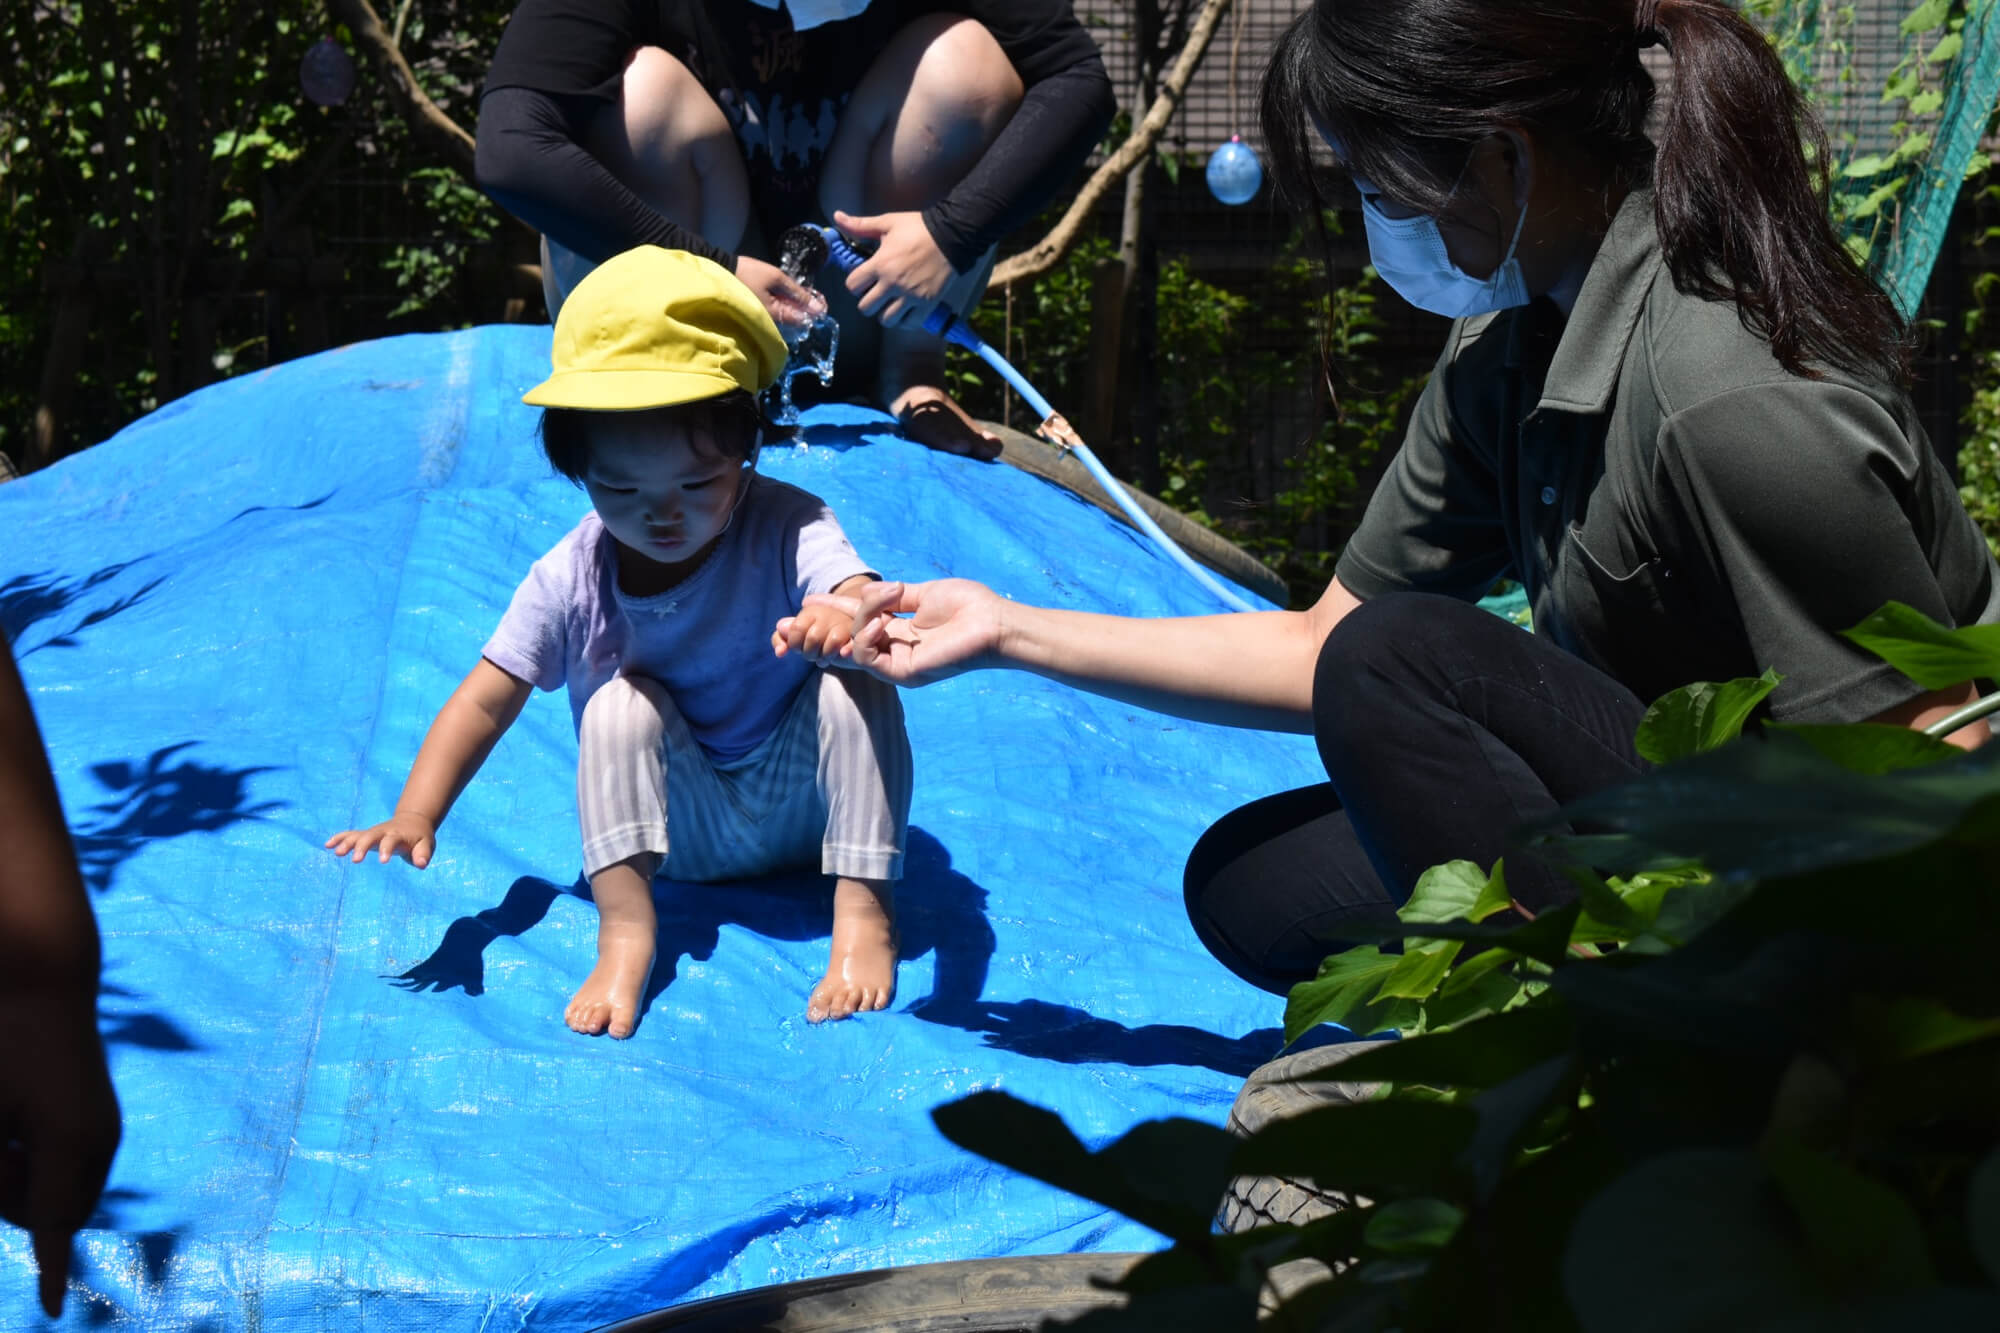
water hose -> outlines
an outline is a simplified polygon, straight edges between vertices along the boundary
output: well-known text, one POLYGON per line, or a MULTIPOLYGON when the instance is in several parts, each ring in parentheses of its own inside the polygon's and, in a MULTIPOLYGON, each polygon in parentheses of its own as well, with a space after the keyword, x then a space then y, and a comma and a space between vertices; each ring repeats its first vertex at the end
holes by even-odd
MULTIPOLYGON (((1249 611, 1257 609, 1224 585, 1173 541, 1118 482, 1071 426, 1014 366, 974 331, 969 324, 941 304, 933 308, 921 324, 924 330, 972 352, 1003 377, 1042 419, 1037 433, 1056 448, 1074 454, 1137 528, 1161 548, 1180 567, 1234 610, 1249 611)), ((817 228, 826 246, 828 261, 851 273, 865 258, 830 226, 817 228)))

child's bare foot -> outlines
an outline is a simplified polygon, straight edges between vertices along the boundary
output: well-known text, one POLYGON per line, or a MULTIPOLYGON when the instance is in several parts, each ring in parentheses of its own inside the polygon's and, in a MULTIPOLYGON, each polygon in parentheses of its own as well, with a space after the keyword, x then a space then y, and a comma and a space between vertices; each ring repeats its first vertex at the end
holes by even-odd
POLYGON ((597 964, 565 1010, 565 1021, 572 1030, 585 1035, 607 1034, 617 1039, 629 1038, 636 1028, 639 1009, 655 958, 655 930, 651 927, 634 927, 624 923, 600 922, 597 964))
POLYGON ((889 882, 841 878, 836 881, 831 949, 827 972, 809 996, 807 1015, 810 1022, 845 1019, 857 1013, 884 1009, 894 997, 898 954, 898 939, 894 924, 893 887, 889 882))
POLYGON ((597 964, 565 1010, 565 1021, 572 1030, 585 1035, 607 1034, 617 1039, 630 1038, 637 1025, 639 1010, 656 956, 657 919, 651 895, 651 879, 660 859, 652 853, 641 853, 597 872, 591 879, 592 895, 600 915, 597 964))

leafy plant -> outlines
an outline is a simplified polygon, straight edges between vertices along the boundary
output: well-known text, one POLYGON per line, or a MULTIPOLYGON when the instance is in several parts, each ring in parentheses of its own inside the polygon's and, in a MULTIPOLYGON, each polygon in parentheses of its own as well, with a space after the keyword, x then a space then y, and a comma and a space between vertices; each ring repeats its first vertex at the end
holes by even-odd
MULTIPOLYGON (((1324 1019, 1405 1034, 1342 1061, 1324 1077, 1376 1084, 1375 1097, 1278 1121, 1243 1141, 1191 1121, 1149 1123, 1093 1154, 1048 1113, 990 1091, 937 1109, 939 1127, 958 1144, 1128 1213, 1172 1242, 1122 1279, 1131 1307, 1084 1317, 1071 1328, 1252 1329, 1270 1268, 1298 1256, 1325 1261, 1334 1276, 1286 1293, 1263 1327, 1404 1330, 1987 1329, 2000 1326, 2000 995, 1987 980, 2000 933, 2000 745, 1968 753, 1896 727, 1756 725, 1756 708, 1778 679, 1765 677, 1678 690, 1650 709, 1639 742, 1660 767, 1641 779, 1574 804, 1563 819, 1603 830, 1586 837, 1540 829, 1534 842, 1573 867, 1578 900, 1534 917, 1508 896, 1504 872, 1455 863, 1429 872, 1401 914, 1399 954, 1369 944, 1334 957, 1291 997, 1287 1036, 1324 1019), (1232 1173, 1309 1180, 1356 1203, 1312 1222, 1216 1236, 1207 1223, 1232 1173)), ((2000 675, 2000 626, 1951 631, 1893 603, 1848 635, 1927 687, 2000 675)))
MULTIPOLYGON (((1373 461, 1394 440, 1423 377, 1386 384, 1375 362, 1382 320, 1376 309, 1376 274, 1367 268, 1353 282, 1330 288, 1324 265, 1295 234, 1271 272, 1270 289, 1285 296, 1253 308, 1250 298, 1201 278, 1183 255, 1163 259, 1156 293, 1159 355, 1163 368, 1158 465, 1164 501, 1231 537, 1286 577, 1296 600, 1312 601, 1331 578, 1332 560, 1373 461), (1259 485, 1242 429, 1247 404, 1323 382, 1324 417, 1284 458, 1275 492, 1255 500, 1259 485), (1244 335, 1253 312, 1263 335, 1254 344, 1244 335)), ((1111 242, 1099 236, 1079 243, 1060 264, 1008 299, 992 293, 973 319, 988 337, 1004 336, 1009 360, 1055 404, 1082 403, 1093 393, 1090 328, 1096 270, 1116 254, 1111 242)), ((970 411, 997 421, 1008 411, 1002 385, 967 353, 948 349, 949 388, 970 411)))
MULTIPOLYGON (((356 337, 379 334, 396 318, 429 324, 465 322, 470 295, 457 280, 499 226, 497 209, 469 186, 437 170, 364 62, 352 95, 338 108, 311 104, 300 86, 301 57, 323 36, 344 37, 317 5, 270 5, 243 0, 123 0, 115 5, 36 2, 0 10, 0 55, 32 75, 0 84, 0 371, 0 450, 33 467, 108 435, 142 413, 213 380, 356 337), (366 226, 344 221, 365 209, 366 226)), ((404 51, 427 90, 450 113, 467 114, 511 0, 441 0, 405 9, 404 51)))

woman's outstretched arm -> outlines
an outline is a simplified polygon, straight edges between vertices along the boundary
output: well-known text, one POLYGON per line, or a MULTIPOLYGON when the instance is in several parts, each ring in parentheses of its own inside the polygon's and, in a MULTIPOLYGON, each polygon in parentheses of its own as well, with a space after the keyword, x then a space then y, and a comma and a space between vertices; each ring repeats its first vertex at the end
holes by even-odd
POLYGON ((1335 578, 1310 610, 1257 612, 1181 618, 1141 619, 1049 609, 1007 601, 975 581, 953 579, 925 583, 876 585, 854 600, 853 662, 887 680, 913 687, 976 669, 1007 666, 1158 712, 1216 724, 1309 733, 1314 673, 1320 648, 1334 625, 1360 602, 1335 578))

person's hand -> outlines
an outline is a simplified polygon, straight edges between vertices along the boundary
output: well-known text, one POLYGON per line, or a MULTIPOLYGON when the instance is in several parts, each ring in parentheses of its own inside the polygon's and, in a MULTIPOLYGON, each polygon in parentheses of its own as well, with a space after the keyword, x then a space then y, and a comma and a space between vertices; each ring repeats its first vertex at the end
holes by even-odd
POLYGON ((765 307, 782 331, 801 332, 810 327, 816 318, 826 312, 825 297, 795 282, 776 265, 742 254, 736 261, 735 274, 752 292, 765 307))
POLYGON ((358 864, 370 849, 378 850, 378 861, 386 863, 393 853, 399 855, 418 869, 426 868, 433 855, 435 848, 436 822, 423 815, 413 812, 398 811, 391 818, 365 830, 347 830, 331 836, 324 845, 340 856, 349 856, 358 864))
POLYGON ((866 590, 855 602, 850 656, 853 663, 886 680, 905 685, 924 685, 986 665, 1000 643, 1004 602, 986 586, 963 578, 912 584, 880 583, 866 590))
POLYGON ((42 1309, 53 1319, 61 1312, 74 1233, 89 1223, 121 1137, 120 1109, 111 1083, 97 1025, 95 978, 66 986, 0 983, 0 1067, 8 1076, 0 1079, 0 1217, 29 1231, 38 1273, 42 1309))
POLYGON ((847 276, 846 289, 856 296, 861 313, 877 319, 887 327, 921 323, 957 273, 940 250, 918 211, 911 211, 859 217, 836 210, 833 221, 849 237, 876 242, 874 253, 847 276))
POLYGON ((776 656, 783 657, 789 652, 798 652, 811 662, 837 661, 849 655, 854 617, 859 605, 857 597, 832 594, 816 594, 808 597, 799 613, 778 620, 772 636, 772 645, 776 656))

